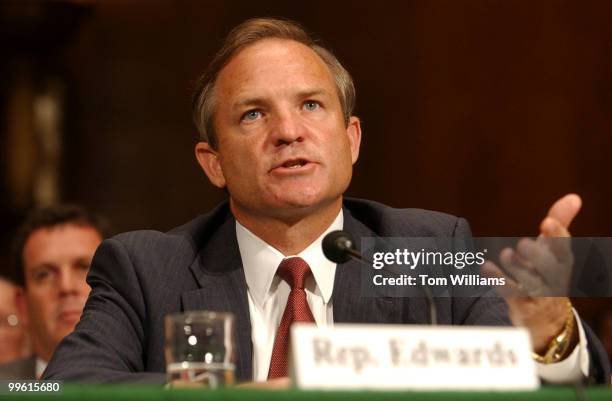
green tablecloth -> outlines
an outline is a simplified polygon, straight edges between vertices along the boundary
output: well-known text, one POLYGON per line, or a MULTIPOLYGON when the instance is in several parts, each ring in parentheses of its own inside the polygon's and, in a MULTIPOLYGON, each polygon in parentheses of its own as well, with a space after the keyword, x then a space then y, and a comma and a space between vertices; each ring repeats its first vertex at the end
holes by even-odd
MULTIPOLYGON (((300 391, 296 390, 278 391, 272 391, 237 389, 215 390, 217 391, 191 389, 165 390, 158 387, 126 385, 99 386, 65 385, 62 394, 28 394, 0 395, 1 400, 16 400, 97 401, 113 401, 118 400, 141 401, 168 401, 172 400, 181 401, 197 400, 242 401, 273 401, 278 400, 305 401, 309 400, 318 401, 391 401, 399 400, 412 401, 476 401, 483 400, 508 401, 512 400, 529 401, 551 401, 578 400, 576 392, 573 388, 549 387, 533 392, 423 392, 403 391, 399 392, 361 391, 352 392, 344 391, 300 391)), ((587 401, 612 401, 612 389, 602 388, 588 388, 584 393, 587 401)))

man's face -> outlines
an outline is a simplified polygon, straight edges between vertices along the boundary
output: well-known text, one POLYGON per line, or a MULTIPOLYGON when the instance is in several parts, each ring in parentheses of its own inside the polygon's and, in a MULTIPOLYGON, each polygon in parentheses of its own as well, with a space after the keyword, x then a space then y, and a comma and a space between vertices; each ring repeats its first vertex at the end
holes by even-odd
POLYGON ((62 338, 74 330, 76 324, 79 320, 90 289, 85 280, 94 252, 102 240, 100 235, 93 227, 69 224, 35 230, 28 238, 23 249, 23 265, 25 280, 24 298, 28 314, 28 321, 35 352, 42 358, 47 360, 62 338))
POLYGON ((216 109, 214 120, 219 144, 217 152, 201 142, 196 149, 199 161, 213 183, 219 187, 227 186, 234 211, 246 212, 250 215, 262 215, 295 216, 296 212, 309 213, 319 207, 339 202, 350 182, 353 163, 357 160, 360 140, 359 121, 354 116, 346 126, 336 87, 329 69, 316 53, 302 44, 289 40, 267 39, 248 46, 232 58, 219 74, 214 92, 216 109))
POLYGON ((0 278, 0 364, 6 363, 24 356, 23 352, 25 340, 25 334, 23 322, 17 308, 16 299, 16 288, 12 283, 0 278))

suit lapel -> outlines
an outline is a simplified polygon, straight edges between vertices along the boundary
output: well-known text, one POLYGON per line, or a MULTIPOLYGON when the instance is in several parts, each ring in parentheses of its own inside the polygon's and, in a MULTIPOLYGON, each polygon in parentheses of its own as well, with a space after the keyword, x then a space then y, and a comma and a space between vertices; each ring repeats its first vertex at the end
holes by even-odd
MULTIPOLYGON (((361 281, 362 269, 369 269, 369 264, 350 259, 350 261, 337 266, 332 297, 334 322, 339 323, 400 323, 402 315, 402 306, 401 298, 368 297, 362 296, 361 281)), ((356 243, 357 248, 361 249, 361 238, 366 237, 373 237, 378 235, 353 217, 349 210, 344 207, 344 230, 352 235, 356 243)))
POLYGON ((234 314, 236 321, 236 377, 238 381, 252 380, 252 355, 251 326, 247 295, 247 288, 235 232, 235 221, 230 215, 200 251, 190 268, 200 288, 196 290, 188 291, 181 294, 182 307, 184 311, 193 310, 205 310, 229 312, 234 314))
POLYGON ((21 373, 25 379, 38 379, 38 378, 36 374, 36 357, 34 356, 25 360, 25 364, 23 366, 23 370, 21 373))

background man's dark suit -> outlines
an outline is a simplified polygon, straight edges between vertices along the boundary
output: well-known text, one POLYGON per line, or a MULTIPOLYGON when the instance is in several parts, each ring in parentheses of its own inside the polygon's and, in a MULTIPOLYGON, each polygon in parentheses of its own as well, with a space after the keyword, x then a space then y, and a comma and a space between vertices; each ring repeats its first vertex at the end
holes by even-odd
POLYGON ((36 357, 32 355, 32 357, 20 359, 1 365, 0 366, 0 379, 5 380, 28 380, 36 378, 36 357))
MULTIPOLYGON (((245 279, 235 233, 235 221, 226 202, 211 212, 167 233, 148 231, 125 233, 103 242, 96 253, 88 279, 92 291, 79 324, 74 333, 65 338, 56 351, 45 373, 45 378, 86 381, 143 381, 164 383, 165 379, 164 336, 163 320, 166 314, 189 310, 206 310, 229 311, 235 314, 237 321, 237 355, 236 376, 239 381, 252 380, 252 356, 251 329, 245 279)), ((347 199, 344 203, 344 229, 358 239, 365 236, 412 236, 416 237, 439 236, 470 236, 470 231, 466 220, 440 213, 413 209, 393 209, 374 202, 347 199)), ((334 322, 393 323, 427 323, 427 304, 422 298, 369 298, 360 296, 360 266, 354 261, 337 267, 332 298, 334 322)), ((442 298, 436 300, 440 324, 510 325, 505 304, 501 298, 442 298)), ((601 383, 610 375, 600 344, 587 327, 591 357, 591 375, 601 383)))

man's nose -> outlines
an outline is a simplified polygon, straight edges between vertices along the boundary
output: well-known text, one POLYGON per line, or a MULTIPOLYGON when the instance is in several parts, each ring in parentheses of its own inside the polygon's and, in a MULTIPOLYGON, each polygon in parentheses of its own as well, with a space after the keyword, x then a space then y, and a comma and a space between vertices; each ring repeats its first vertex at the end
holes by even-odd
POLYGON ((79 275, 71 271, 61 271, 59 279, 59 288, 61 294, 74 294, 79 292, 82 287, 82 282, 81 284, 82 279, 79 275))
POLYGON ((299 117, 290 112, 284 112, 276 115, 273 121, 273 126, 271 132, 273 145, 278 146, 287 145, 295 142, 302 142, 304 138, 304 128, 300 122, 299 117))

